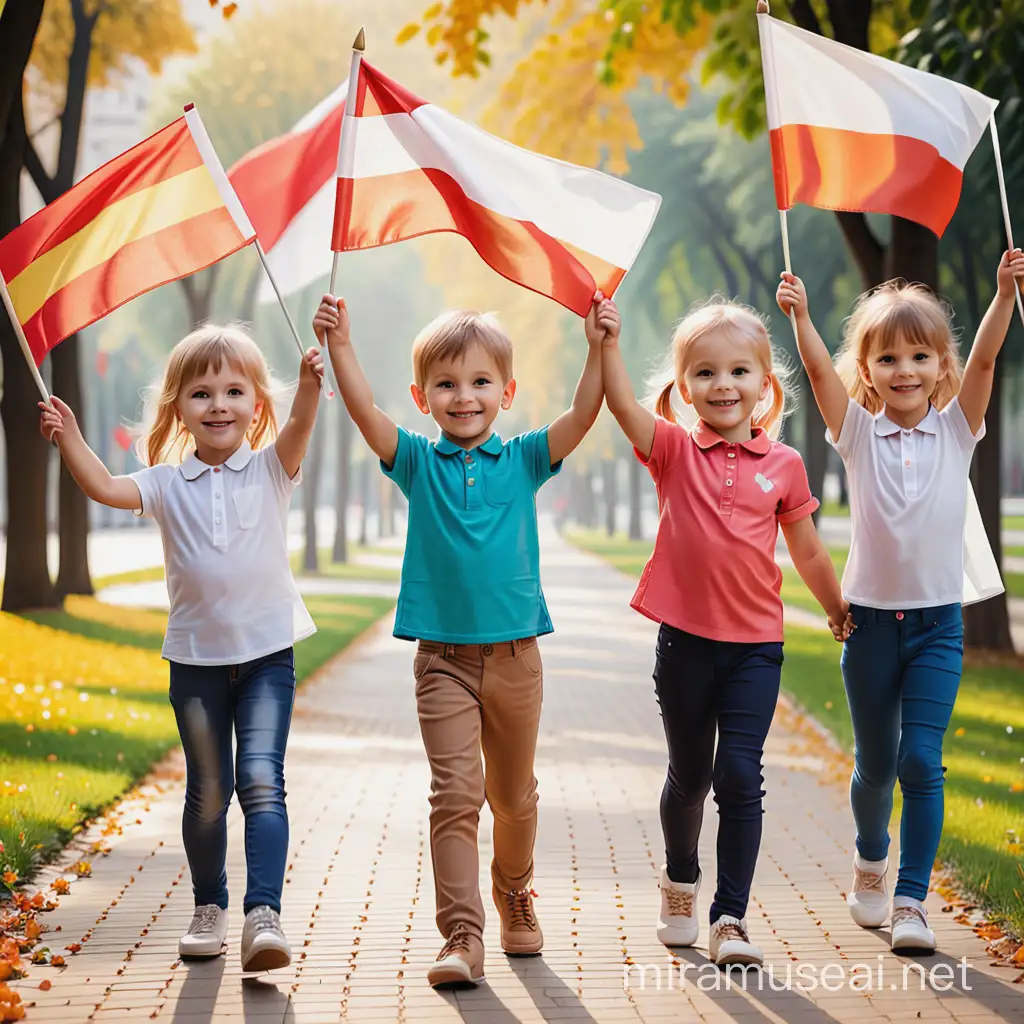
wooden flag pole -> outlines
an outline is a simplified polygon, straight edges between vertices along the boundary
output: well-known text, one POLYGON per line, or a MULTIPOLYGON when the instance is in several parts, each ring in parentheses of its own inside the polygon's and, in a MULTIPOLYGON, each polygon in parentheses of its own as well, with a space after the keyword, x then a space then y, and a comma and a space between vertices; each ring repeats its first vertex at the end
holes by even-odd
MULTIPOLYGON (((339 141, 338 169, 351 167, 351 159, 354 142, 352 127, 354 120, 354 112, 357 101, 360 67, 365 47, 365 29, 361 27, 353 43, 348 82, 348 90, 339 141)), ((329 289, 330 295, 335 295, 339 256, 340 252, 334 251, 329 289)))
MULTIPOLYGON (((998 132, 994 112, 990 117, 990 127, 1003 215, 1008 247, 1011 252, 1014 248, 1013 235, 1002 163, 998 132)), ((1023 324, 1024 324, 1024 303, 1022 299, 1020 286, 1015 287, 1016 304, 1023 324)))
POLYGON ((50 396, 35 361, 19 318, 15 310, 4 278, 0 274, 0 296, 3 302, 36 385, 45 404, 50 405, 50 396))

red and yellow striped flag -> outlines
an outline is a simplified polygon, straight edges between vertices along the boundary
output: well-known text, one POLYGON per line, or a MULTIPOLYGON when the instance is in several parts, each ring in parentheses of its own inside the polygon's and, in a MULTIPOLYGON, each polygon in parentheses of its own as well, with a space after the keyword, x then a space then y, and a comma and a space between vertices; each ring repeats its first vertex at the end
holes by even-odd
POLYGON ((197 111, 190 105, 179 119, 101 167, 0 240, 0 276, 5 280, 13 310, 38 367, 47 352, 67 337, 148 290, 199 271, 254 241, 256 234, 217 157, 197 111))

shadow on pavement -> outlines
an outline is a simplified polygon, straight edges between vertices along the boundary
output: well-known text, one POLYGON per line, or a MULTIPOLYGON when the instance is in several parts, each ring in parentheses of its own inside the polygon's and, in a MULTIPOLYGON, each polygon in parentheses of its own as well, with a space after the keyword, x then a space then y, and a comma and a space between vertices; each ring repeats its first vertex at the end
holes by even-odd
POLYGON ((545 962, 542 957, 518 958, 510 957, 507 962, 512 971, 519 979, 536 1005, 538 1012, 547 1019, 550 1015, 552 1001, 558 1008, 572 1008, 572 1020, 594 1023, 595 1019, 586 1009, 575 993, 545 962))

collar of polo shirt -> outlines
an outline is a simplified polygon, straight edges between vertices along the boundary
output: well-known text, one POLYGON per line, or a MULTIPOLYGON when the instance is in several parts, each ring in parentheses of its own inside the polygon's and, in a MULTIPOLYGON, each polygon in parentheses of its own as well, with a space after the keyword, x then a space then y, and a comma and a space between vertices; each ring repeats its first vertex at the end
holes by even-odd
MULTIPOLYGON (((253 456, 253 452, 248 440, 244 439, 241 445, 222 465, 234 471, 240 471, 245 467, 253 456)), ((206 471, 215 468, 198 459, 194 451, 181 465, 180 469, 184 477, 190 481, 194 481, 206 471)))
MULTIPOLYGON (((451 455, 465 453, 467 450, 457 445, 442 434, 434 443, 435 448, 441 455, 451 455)), ((501 454, 503 447, 503 441, 497 433, 492 433, 488 439, 473 450, 479 450, 495 456, 501 454)))
MULTIPOLYGON (((708 449, 720 443, 726 443, 724 439, 701 419, 690 434, 700 449, 708 449)), ((749 441, 740 442, 740 445, 752 453, 758 455, 763 455, 769 453, 771 446, 771 442, 763 428, 758 427, 754 429, 753 435, 749 441)))
MULTIPOLYGON (((902 428, 887 417, 884 409, 874 417, 874 431, 877 436, 889 436, 899 433, 902 428)), ((934 405, 930 404, 928 414, 912 429, 935 435, 938 431, 938 418, 939 414, 934 405)))

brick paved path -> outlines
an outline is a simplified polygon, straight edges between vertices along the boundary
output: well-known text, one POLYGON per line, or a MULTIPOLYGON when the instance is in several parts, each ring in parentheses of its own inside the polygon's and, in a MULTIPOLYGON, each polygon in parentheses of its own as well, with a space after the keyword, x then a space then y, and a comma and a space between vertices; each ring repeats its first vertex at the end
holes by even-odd
MULTIPOLYGON (((943 952, 922 962, 947 994, 922 991, 917 973, 903 992, 901 961, 889 954, 885 934, 852 927, 841 894, 848 882, 851 838, 844 789, 829 778, 827 748, 792 728, 794 716, 781 711, 766 752, 767 800, 764 841, 749 914, 752 934, 774 968, 773 983, 726 986, 698 946, 673 962, 654 938, 661 845, 657 806, 666 758, 650 679, 655 627, 628 609, 629 581, 550 535, 544 538, 545 583, 557 632, 542 642, 546 667, 545 705, 538 765, 541 798, 536 887, 546 942, 544 958, 508 961, 500 952, 493 912, 487 924, 487 985, 471 992, 436 994, 423 977, 440 944, 434 927, 427 826, 428 775, 417 730, 410 672, 412 646, 392 639, 384 621, 343 659, 305 687, 298 701, 287 766, 292 834, 283 919, 297 956, 290 971, 243 981, 238 960, 241 913, 234 909, 227 957, 203 964, 180 964, 175 942, 191 917, 191 896, 179 834, 180 784, 126 804, 111 856, 94 859, 94 877, 77 881, 57 911, 46 916, 54 949, 89 936, 65 971, 38 967, 21 987, 31 1021, 163 1021, 196 1024, 240 1018, 271 1022, 386 1021, 460 1021, 490 1024, 548 1020, 785 1022, 811 1024, 867 1019, 1024 1020, 1024 990, 1009 983, 1014 973, 988 968, 981 942, 933 897, 932 914, 943 952), (855 964, 870 964, 874 991, 851 991, 852 972, 855 964), (626 959, 646 967, 644 989, 635 970, 626 989, 623 980, 626 959), (54 981, 48 992, 38 991, 42 977, 54 981)), ((240 817, 234 813, 229 872, 237 908, 244 884, 240 817)), ((706 875, 712 879, 716 815, 710 802, 702 854, 706 875)), ((490 818, 484 812, 482 870, 488 870, 490 818)))

